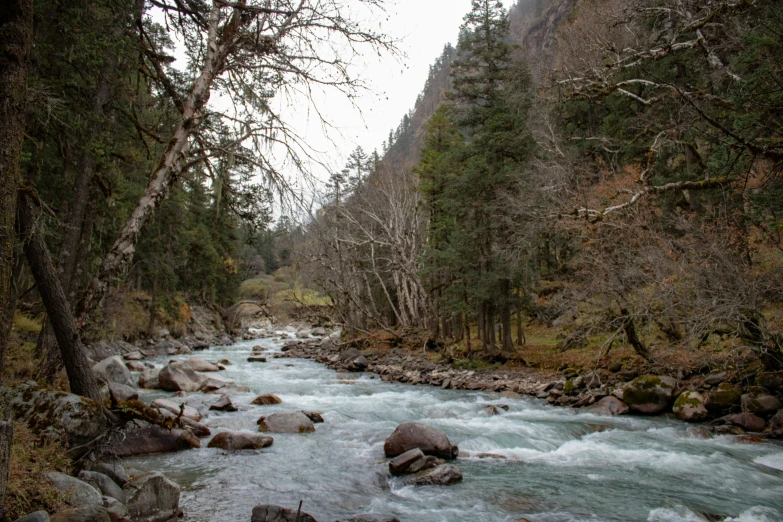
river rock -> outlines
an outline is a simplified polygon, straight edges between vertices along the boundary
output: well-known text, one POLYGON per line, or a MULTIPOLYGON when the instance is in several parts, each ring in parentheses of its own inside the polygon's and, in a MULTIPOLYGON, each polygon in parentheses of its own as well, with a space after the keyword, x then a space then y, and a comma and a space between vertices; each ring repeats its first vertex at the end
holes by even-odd
POLYGON ((461 472, 456 466, 448 464, 443 464, 432 470, 405 478, 405 483, 409 485, 452 485, 461 481, 463 477, 461 472))
POLYGON ((127 368, 132 372, 136 372, 141 373, 145 371, 148 367, 141 363, 142 362, 134 361, 130 361, 126 362, 126 364, 127 368))
POLYGON ((250 404, 257 405, 273 405, 280 404, 283 402, 280 398, 275 395, 271 394, 266 394, 256 397, 250 404))
POLYGON ((110 478, 121 487, 131 479, 123 466, 115 462, 108 462, 98 461, 90 465, 90 470, 104 474, 110 478))
POLYGON ((424 456, 410 465, 407 471, 410 474, 414 474, 425 470, 437 468, 440 465, 445 464, 445 460, 436 457, 430 456, 424 456))
POLYGON ((714 386, 719 384, 727 380, 728 376, 727 372, 720 372, 714 373, 708 375, 704 380, 705 384, 714 386))
POLYGON ((410 466, 416 461, 425 457, 424 453, 419 448, 415 448, 405 452, 389 461, 389 470, 392 475, 397 476, 405 474, 410 466))
POLYGON ((124 504, 126 501, 126 497, 121 487, 113 481, 110 477, 99 472, 89 471, 81 471, 78 476, 79 479, 89 484, 99 491, 104 496, 112 497, 124 504))
POLYGON ((741 399, 741 392, 735 387, 728 383, 724 382, 719 385, 718 389, 709 391, 706 395, 707 399, 705 405, 710 415, 716 416, 724 414, 737 409, 741 399))
POLYGON ((313 329, 311 333, 312 336, 317 337, 323 337, 327 335, 328 333, 326 329, 321 327, 316 327, 318 328, 313 329))
POLYGON ((177 391, 194 392, 199 390, 206 380, 206 377, 198 374, 189 367, 174 363, 167 366, 160 370, 159 376, 160 388, 169 391, 177 391))
POLYGON ((621 400, 613 396, 608 396, 601 399, 592 405, 584 408, 587 412, 599 415, 623 415, 629 413, 629 407, 621 400))
POLYGON ((452 445, 446 435, 438 430, 419 423, 405 423, 398 426, 392 434, 385 440, 384 449, 386 457, 395 457, 415 448, 419 448, 425 454, 447 459, 455 458, 459 452, 457 446, 452 445))
POLYGON ((123 359, 126 361, 140 361, 145 359, 145 358, 144 354, 140 351, 139 350, 135 350, 135 351, 123 355, 123 359))
POLYGON ((156 399, 151 403, 151 407, 169 411, 173 413, 177 416, 182 412, 182 416, 188 418, 195 420, 197 422, 202 419, 201 413, 196 409, 183 403, 182 404, 166 399, 156 399))
POLYGON ((265 363, 267 362, 267 358, 262 356, 251 356, 247 358, 247 362, 256 363, 265 363))
POLYGON ((50 518, 51 522, 111 522, 110 516, 100 503, 82 506, 64 510, 57 513, 50 518))
POLYGON ((114 383, 123 384, 127 386, 134 386, 135 382, 133 377, 129 370, 126 366, 121 356, 117 355, 103 360, 92 367, 93 371, 99 379, 107 383, 114 383))
POLYGON ((512 391, 504 391, 499 395, 503 398, 512 399, 522 399, 523 397, 522 395, 516 392, 512 391))
POLYGON ((770 394, 745 394, 741 396, 741 402, 742 410, 757 415, 764 417, 768 416, 776 412, 783 407, 778 399, 770 394))
POLYGON ((104 507, 113 522, 123 522, 127 521, 130 515, 126 506, 115 498, 104 495, 102 498, 104 507))
POLYGON ((157 368, 148 368, 150 369, 145 369, 139 377, 139 387, 146 389, 160 389, 160 383, 159 376, 161 369, 157 368))
POLYGON ((73 506, 82 506, 94 504, 95 505, 102 506, 101 494, 98 490, 88 483, 66 474, 58 472, 49 472, 44 475, 61 493, 67 495, 69 503, 73 506))
POLYGON ((229 395, 224 395, 214 403, 208 408, 212 411, 221 411, 234 412, 238 410, 237 406, 233 404, 233 403, 229 395))
POLYGON ((777 372, 762 372, 757 375, 756 380, 756 384, 773 392, 777 390, 783 391, 783 371, 779 371, 777 372))
POLYGON ((180 493, 179 485, 165 477, 162 473, 154 471, 144 473, 132 478, 123 488, 127 496, 127 507, 131 518, 136 522, 164 522, 177 517, 180 493))
POLYGON ((109 427, 106 419, 102 413, 102 407, 92 400, 72 394, 40 388, 35 382, 28 382, 12 388, 0 387, 0 404, 6 404, 5 412, 12 414, 15 419, 26 423, 34 433, 48 439, 65 439, 69 446, 69 455, 76 459, 85 453, 84 445, 96 439, 105 433, 109 427))
POLYGON ((178 412, 177 414, 165 409, 160 409, 159 412, 163 417, 170 419, 177 419, 177 422, 182 424, 175 424, 175 425, 188 431, 199 438, 207 437, 211 435, 210 429, 205 425, 198 422, 191 418, 183 416, 178 418, 178 412))
POLYGON ((185 366, 196 372, 218 372, 219 370, 218 365, 197 357, 193 357, 183 361, 178 361, 178 364, 185 366))
POLYGON ((688 422, 700 422, 706 419, 708 415, 708 411, 706 407, 706 397, 696 391, 686 390, 678 396, 674 403, 673 410, 674 414, 681 420, 688 422))
POLYGON ((345 367, 348 371, 353 372, 364 372, 369 364, 369 362, 364 355, 360 355, 354 359, 349 362, 345 367))
POLYGON ((115 443, 112 449, 116 456, 122 458, 132 456, 171 452, 197 448, 201 446, 199 439, 188 430, 182 429, 167 430, 159 426, 137 421, 138 427, 134 426, 126 430, 122 439, 115 443))
POLYGON ((650 414, 657 414, 665 411, 672 398, 673 392, 676 385, 675 379, 667 376, 646 375, 638 377, 625 387, 623 394, 623 401, 630 409, 639 413, 650 414))
POLYGON ((740 427, 747 431, 755 432, 759 432, 763 431, 766 425, 766 421, 760 417, 747 412, 743 412, 725 417, 719 420, 726 422, 725 423, 740 427))
POLYGON ((303 413, 314 423, 324 423, 324 420, 321 413, 316 411, 304 411, 303 409, 302 413, 303 413))
POLYGON ((340 522, 400 522, 399 518, 388 515, 380 515, 376 513, 363 513, 360 515, 356 515, 347 518, 343 518, 340 522))
MULTIPOLYGON (((275 505, 271 505, 266 504, 254 507, 252 513, 251 522, 297 522, 297 509, 290 509, 275 505)), ((298 522, 317 522, 312 516, 304 512, 300 512, 298 522)))
POLYGON ((13 522, 50 522, 50 517, 46 511, 36 511, 20 518, 13 522))
MULTIPOLYGON (((204 393, 211 394, 218 394, 223 395, 244 393, 248 393, 252 391, 249 387, 238 385, 232 382, 221 386, 219 388, 211 389, 205 386, 202 390, 204 393)), ((213 380, 209 379, 208 383, 213 380)))
POLYGON ((314 432, 315 428, 313 423, 305 414, 301 412, 279 413, 275 413, 264 418, 259 423, 259 432, 280 433, 299 433, 314 432))
POLYGON ((208 448, 217 448, 227 450, 261 449, 273 445, 274 438, 255 433, 241 432, 220 432, 208 444, 208 448))
POLYGON ((137 400, 139 396, 138 390, 134 387, 122 384, 116 383, 109 383, 108 387, 108 391, 114 396, 116 400, 120 401, 137 400))

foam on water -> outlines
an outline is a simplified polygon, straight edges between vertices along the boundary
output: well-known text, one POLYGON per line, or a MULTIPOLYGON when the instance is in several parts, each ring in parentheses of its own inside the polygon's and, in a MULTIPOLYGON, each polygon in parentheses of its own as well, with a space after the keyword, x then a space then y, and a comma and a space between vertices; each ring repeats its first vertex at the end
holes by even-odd
MULTIPOLYGON (((253 390, 232 396, 240 411, 231 413, 208 412, 208 405, 218 397, 193 394, 189 400, 205 414, 204 422, 217 432, 226 429, 255 431, 259 415, 300 409, 321 411, 325 420, 312 434, 276 435, 273 447, 258 451, 231 453, 205 448, 179 453, 131 459, 128 465, 144 469, 160 469, 183 486, 181 505, 192 522, 247 521, 255 504, 268 503, 296 506, 301 498, 307 511, 322 521, 332 521, 354 513, 373 512, 393 514, 404 522, 510 522, 525 518, 533 522, 651 521, 656 522, 705 521, 700 513, 718 514, 727 521, 756 522, 783 521, 783 446, 771 444, 738 444, 731 436, 702 440, 685 424, 660 418, 599 416, 565 408, 553 408, 536 399, 501 399, 497 393, 457 391, 384 382, 370 375, 340 374, 308 360, 272 359, 284 342, 266 339, 213 348, 199 356, 208 359, 229 359, 232 363, 221 375, 253 390), (444 431, 463 453, 456 463, 464 473, 465 481, 453 487, 413 487, 389 476, 382 443, 399 423, 419 421, 444 431), (276 393, 284 403, 271 406, 254 406, 249 403, 260 393, 276 393), (255 344, 267 351, 268 364, 245 362, 255 344), (491 417, 483 407, 487 404, 507 404, 510 411, 491 417)), ((146 402, 169 393, 158 392, 142 397, 146 402)))

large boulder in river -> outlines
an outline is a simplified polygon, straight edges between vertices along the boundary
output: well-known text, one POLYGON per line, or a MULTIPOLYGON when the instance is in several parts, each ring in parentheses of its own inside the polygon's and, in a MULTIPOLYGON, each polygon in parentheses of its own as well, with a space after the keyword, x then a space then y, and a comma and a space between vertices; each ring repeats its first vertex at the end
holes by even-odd
POLYGON ((271 437, 262 435, 256 433, 240 432, 220 432, 208 444, 208 448, 217 448, 227 450, 236 450, 259 449, 265 448, 271 446, 275 440, 271 437))
POLYGON ((15 419, 26 423, 36 434, 46 438, 65 440, 70 447, 69 454, 75 458, 82 457, 84 445, 104 435, 109 428, 107 420, 103 414, 101 405, 89 399, 65 392, 49 390, 38 386, 35 382, 28 382, 12 388, 0 388, 0 404, 6 404, 6 412, 12 413, 15 419))
POLYGON ((674 403, 673 410, 674 414, 681 420, 688 422, 700 422, 706 419, 708 415, 708 411, 706 407, 706 397, 696 391, 686 390, 678 396, 674 403))
POLYGON ((608 396, 601 399, 592 405, 585 408, 585 411, 599 415, 623 415, 629 412, 629 407, 617 398, 613 396, 608 396))
POLYGON ((152 368, 148 369, 145 369, 139 377, 139 387, 146 389, 156 389, 160 388, 159 376, 161 369, 159 368, 152 368))
POLYGON ((55 487, 59 491, 66 496, 70 505, 75 506, 95 505, 102 506, 102 495, 98 490, 88 483, 66 474, 57 472, 49 472, 44 475, 55 487))
POLYGON ((112 446, 112 450, 116 456, 122 458, 131 456, 173 452, 195 448, 199 448, 201 444, 198 438, 188 430, 182 429, 176 429, 168 430, 156 425, 149 424, 142 421, 137 421, 135 426, 126 430, 121 439, 112 446))
POLYGON ((457 446, 451 444, 446 435, 438 430, 419 423, 405 423, 398 426, 392 434, 385 440, 384 451, 387 458, 395 457, 413 449, 418 448, 425 454, 447 459, 455 458, 459 452, 457 446))
POLYGON ((705 406, 711 416, 718 416, 723 415, 732 411, 738 411, 741 398, 741 393, 739 389, 729 383, 724 382, 719 385, 717 389, 707 392, 705 406))
POLYGON ((301 412, 277 413, 259 419, 259 432, 278 433, 300 433, 315 432, 314 424, 305 414, 301 412))
POLYGON ((416 461, 425 457, 424 453, 419 448, 415 448, 393 458, 389 463, 389 470, 392 475, 397 476, 405 474, 410 466, 416 461))
POLYGON ((664 412, 667 408, 673 397, 674 389, 676 385, 676 380, 667 376, 645 375, 636 378, 624 388, 623 395, 623 402, 632 410, 639 413, 650 414, 656 414, 664 412))
POLYGON ((136 383, 130 371, 127 367, 122 357, 117 355, 103 360, 93 366, 93 371, 99 379, 107 383, 116 383, 133 387, 136 383))
POLYGON ((280 398, 275 395, 271 394, 266 394, 256 397, 250 404, 257 405, 273 405, 280 404, 283 402, 280 398))
POLYGON ((777 398, 769 394, 761 393, 753 394, 749 393, 741 396, 741 402, 742 410, 750 413, 764 417, 770 416, 783 407, 777 398))
MULTIPOLYGON (((297 510, 286 508, 280 506, 264 504, 254 507, 252 513, 251 522, 297 522, 297 510)), ((299 512, 298 522, 317 522, 309 513, 299 512)))
POLYGON ((159 374, 159 381, 161 389, 169 391, 178 391, 193 392, 198 391, 205 382, 207 380, 205 376, 198 374, 189 367, 178 363, 172 363, 162 369, 159 374))
POLYGON ((156 399, 151 403, 151 407, 169 411, 177 415, 181 415, 184 417, 189 418, 197 422, 202 419, 201 413, 196 409, 184 403, 179 403, 166 399, 156 399))
POLYGON ((180 489, 179 485, 168 479, 161 473, 153 471, 142 474, 132 478, 123 488, 127 496, 127 507, 134 522, 164 522, 177 517, 179 505, 180 489))
POLYGON ((138 400, 139 396, 139 391, 134 387, 116 383, 109 383, 107 393, 112 395, 118 401, 138 400))
POLYGON ((452 485, 460 482, 463 478, 461 471, 456 466, 448 464, 443 464, 431 470, 416 475, 410 476, 405 479, 405 483, 409 485, 452 485))
POLYGON ((78 478, 83 481, 89 484, 99 491, 102 495, 112 497, 124 504, 127 499, 121 487, 108 476, 100 472, 88 471, 83 470, 79 473, 78 478))
POLYGON ((197 357, 193 357, 183 361, 178 361, 177 364, 188 367, 194 371, 199 372, 216 372, 220 371, 218 365, 197 357))

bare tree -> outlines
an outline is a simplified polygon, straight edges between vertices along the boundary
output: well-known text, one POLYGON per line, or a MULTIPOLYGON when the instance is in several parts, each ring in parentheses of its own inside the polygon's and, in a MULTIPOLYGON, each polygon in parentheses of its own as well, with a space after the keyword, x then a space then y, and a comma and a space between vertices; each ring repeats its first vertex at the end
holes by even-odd
MULTIPOLYGON (((206 161, 212 154, 231 152, 226 146, 198 140, 196 136, 210 118, 226 120, 236 131, 235 147, 247 142, 253 143, 256 156, 245 158, 254 162, 263 173, 284 185, 284 181, 270 160, 270 145, 283 146, 294 165, 302 166, 301 153, 306 150, 301 139, 271 108, 270 98, 281 89, 302 89, 305 95, 311 95, 316 86, 334 88, 349 96, 364 85, 360 79, 351 77, 349 71, 351 58, 365 45, 374 51, 394 50, 393 43, 382 35, 363 28, 351 18, 352 11, 348 3, 338 0, 215 1, 206 3, 174 0, 157 0, 149 3, 164 12, 167 22, 185 44, 189 61, 188 70, 196 72, 183 90, 174 79, 178 75, 166 65, 170 60, 151 35, 141 28, 146 65, 150 74, 179 110, 181 116, 146 190, 88 288, 79 308, 79 325, 86 324, 87 316, 99 303, 111 283, 124 273, 133 257, 140 232, 153 215, 154 210, 167 196, 170 188, 186 166, 194 161, 206 161), (216 112, 207 102, 215 91, 231 102, 232 112, 216 112)), ((370 8, 380 8, 382 0, 372 0, 361 4, 370 8)))

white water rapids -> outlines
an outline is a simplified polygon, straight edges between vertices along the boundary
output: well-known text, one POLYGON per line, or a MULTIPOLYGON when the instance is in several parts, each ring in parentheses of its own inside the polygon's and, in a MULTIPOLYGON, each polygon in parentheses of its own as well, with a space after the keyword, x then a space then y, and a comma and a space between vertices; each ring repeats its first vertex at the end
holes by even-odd
MULTIPOLYGON (((190 394, 187 403, 200 409, 213 434, 225 429, 257 431, 257 417, 279 411, 319 410, 326 421, 309 434, 274 434, 275 444, 264 450, 232 453, 206 447, 208 439, 202 439, 202 449, 128 459, 125 466, 161 471, 184 487, 180 504, 190 522, 249 522, 252 508, 261 502, 294 507, 303 499, 303 509, 321 522, 332 522, 348 515, 371 512, 394 515, 404 522, 492 522, 526 520, 533 522, 632 521, 668 522, 716 520, 751 522, 783 522, 783 445, 772 443, 743 444, 728 436, 703 439, 694 427, 673 420, 629 416, 605 417, 547 405, 539 399, 501 399, 497 393, 443 390, 433 387, 384 382, 369 374, 341 374, 306 359, 271 359, 283 342, 267 339, 237 343, 229 347, 214 347, 199 356, 211 360, 228 359, 233 363, 220 375, 252 389, 252 393, 231 396, 241 410, 232 413, 208 412, 208 408, 220 395, 190 394), (456 486, 406 486, 388 474, 382 443, 399 423, 417 421, 444 431, 465 455, 454 462, 463 471, 464 481, 456 486), (261 393, 275 393, 284 403, 274 406, 253 406, 249 403, 261 393), (253 346, 261 344, 268 352, 269 363, 246 363, 253 346), (509 410, 499 416, 488 416, 483 404, 508 404, 509 410)), ((158 392, 141 397, 146 402, 170 394, 158 392)))

